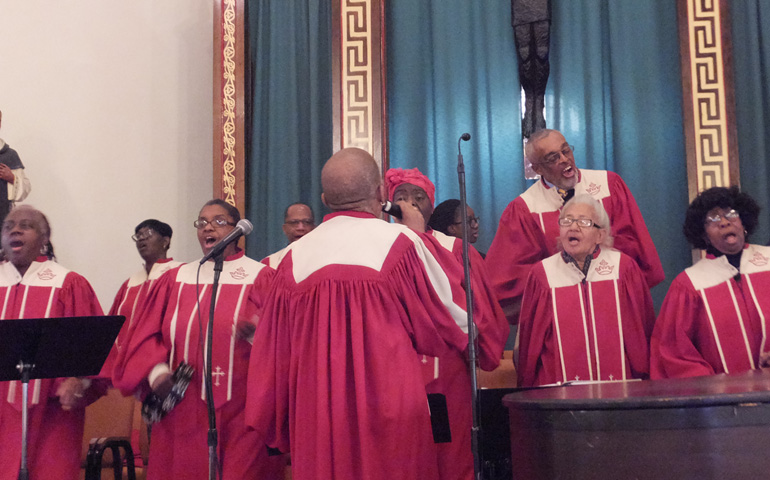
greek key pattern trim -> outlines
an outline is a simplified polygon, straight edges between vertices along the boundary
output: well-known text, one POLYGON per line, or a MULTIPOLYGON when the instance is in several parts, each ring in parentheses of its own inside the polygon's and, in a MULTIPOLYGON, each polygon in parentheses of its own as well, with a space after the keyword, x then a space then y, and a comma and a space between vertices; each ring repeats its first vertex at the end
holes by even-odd
POLYGON ((724 77, 724 71, 719 0, 687 0, 689 48, 690 52, 693 120, 696 160, 697 188, 698 192, 714 186, 730 186, 730 180, 727 115, 726 108, 726 89, 724 77))
POLYGON ((223 81, 222 96, 222 176, 222 186, 223 200, 235 206, 236 202, 235 197, 236 193, 235 184, 236 159, 235 148, 236 143, 235 134, 235 118, 236 66, 235 57, 236 53, 235 44, 236 46, 235 0, 222 0, 223 9, 222 22, 222 77, 223 81))
POLYGON ((341 54, 342 68, 341 82, 342 106, 342 131, 343 147, 357 147, 369 152, 373 152, 373 108, 372 29, 371 0, 343 0, 341 11, 341 54))

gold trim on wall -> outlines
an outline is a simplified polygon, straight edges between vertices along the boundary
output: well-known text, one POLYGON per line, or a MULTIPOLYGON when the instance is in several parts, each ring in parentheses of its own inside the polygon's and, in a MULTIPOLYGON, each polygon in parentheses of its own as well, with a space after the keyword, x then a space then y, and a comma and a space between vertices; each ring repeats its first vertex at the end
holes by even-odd
POLYGON ((214 76, 213 80, 214 100, 213 116, 214 136, 213 167, 213 196, 224 200, 238 208, 245 215, 245 78, 243 65, 245 61, 245 27, 245 0, 216 0, 215 4, 214 39, 214 76))
POLYGON ((387 169, 387 129, 385 95, 385 43, 383 38, 384 30, 384 0, 338 0, 333 3, 332 46, 334 125, 334 151, 348 147, 358 147, 371 153, 383 169, 387 169))
POLYGON ((700 191, 716 186, 739 185, 737 137, 735 122, 735 110, 732 79, 732 64, 728 6, 726 0, 679 0, 679 24, 682 73, 684 129, 686 140, 689 195, 691 201, 700 191))
POLYGON ((221 132, 223 141, 222 152, 222 195, 224 200, 235 206, 235 197, 236 193, 235 184, 235 92, 235 0, 222 0, 225 7, 222 24, 223 38, 222 53, 223 57, 222 66, 222 78, 224 82, 222 89, 222 128, 221 132))

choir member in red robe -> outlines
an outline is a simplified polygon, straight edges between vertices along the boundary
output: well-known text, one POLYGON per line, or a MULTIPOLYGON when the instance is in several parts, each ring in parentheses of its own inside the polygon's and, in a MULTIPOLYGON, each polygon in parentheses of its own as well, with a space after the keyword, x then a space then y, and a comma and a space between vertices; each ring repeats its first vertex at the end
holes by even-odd
POLYGON ((123 283, 116 295, 109 313, 111 315, 123 315, 126 319, 116 339, 115 344, 103 368, 104 376, 111 377, 115 359, 125 342, 127 333, 133 323, 134 317, 138 307, 149 290, 158 278, 164 273, 180 265, 182 262, 175 261, 167 256, 173 232, 171 227, 166 223, 153 219, 147 219, 136 226, 134 235, 130 236, 136 245, 137 250, 144 261, 143 268, 136 272, 123 283))
POLYGON ((449 278, 416 232, 425 224, 417 208, 402 201, 406 226, 383 222, 380 209, 387 196, 376 161, 365 151, 347 147, 331 157, 322 170, 323 201, 332 211, 317 228, 292 244, 277 270, 274 286, 256 330, 249 372, 247 421, 274 446, 284 451, 291 449, 293 479, 376 480, 398 478, 433 480, 439 477, 420 360, 414 352, 436 356, 448 350, 465 351, 467 343, 467 315, 453 300, 449 278))
POLYGON ((607 171, 578 169, 575 164, 574 151, 561 133, 555 130, 544 129, 532 134, 526 146, 526 155, 540 179, 526 191, 508 205, 501 217, 497 232, 486 257, 492 283, 509 322, 516 325, 527 276, 534 265, 557 252, 558 220, 563 204, 575 194, 586 193, 601 201, 609 216, 614 246, 637 263, 644 274, 648 287, 652 288, 664 279, 664 272, 656 250, 634 198, 627 186, 617 174, 607 171))
POLYGON ((675 378, 723 373, 737 373, 761 367, 770 348, 767 344, 767 331, 770 318, 770 247, 748 244, 749 237, 758 225, 759 205, 747 194, 741 193, 737 187, 715 187, 704 191, 692 202, 687 211, 684 226, 685 237, 696 248, 705 249, 706 256, 677 276, 670 286, 657 320, 651 343, 651 377, 656 378, 675 378))
MULTIPOLYGON (((441 480, 472 480, 474 475, 473 451, 471 446, 472 416, 472 402, 471 379, 467 360, 460 352, 449 351, 439 358, 422 356, 427 382, 426 389, 428 394, 443 394, 446 398, 451 442, 437 443, 439 472, 441 480)), ((461 239, 430 228, 429 221, 434 211, 435 185, 416 168, 410 169, 391 168, 386 172, 385 177, 390 201, 403 202, 416 206, 423 215, 425 232, 422 236, 425 243, 432 251, 450 279, 459 301, 464 301, 464 277, 461 239)), ((507 323, 488 280, 486 266, 480 254, 469 245, 469 259, 474 300, 474 321, 478 330, 477 338, 479 365, 485 370, 492 370, 498 366, 509 330, 507 323)))
MULTIPOLYGON (((166 397, 172 385, 172 372, 183 361, 196 369, 186 394, 176 407, 152 427, 148 472, 148 479, 186 478, 206 478, 208 473, 208 417, 203 377, 205 369, 204 356, 214 273, 214 259, 203 264, 197 278, 199 262, 185 264, 166 273, 158 279, 141 307, 127 336, 127 346, 121 349, 114 372, 113 382, 125 396, 149 387, 162 398, 166 397)), ((214 315, 212 351, 212 385, 218 436, 218 460, 223 479, 282 479, 285 460, 280 456, 268 457, 264 438, 247 429, 244 420, 247 369, 250 352, 250 334, 271 284, 274 270, 248 257, 232 243, 223 252, 224 259, 214 315)), ((240 219, 238 209, 221 200, 211 200, 204 205, 194 223, 203 253, 207 253, 232 230, 240 219)))
POLYGON ((529 275, 523 299, 518 334, 518 378, 520 387, 528 387, 570 381, 606 381, 649 378, 649 341, 654 322, 654 312, 648 287, 636 262, 611 246, 609 219, 600 202, 589 195, 581 194, 567 202, 558 220, 561 251, 536 264, 529 275))
MULTIPOLYGON (((14 207, 2 223, 2 247, 6 262, 0 263, 0 320, 103 315, 94 291, 84 277, 61 266, 53 260, 50 244, 50 226, 45 216, 39 211, 27 205, 14 207)), ((38 379, 29 381, 28 416, 28 454, 27 465, 30 479, 77 479, 80 472, 80 462, 85 411, 85 406, 106 392, 106 381, 75 378, 54 379, 38 379)), ((22 425, 22 386, 20 381, 0 382, 0 480, 16 480, 20 469, 22 425)))

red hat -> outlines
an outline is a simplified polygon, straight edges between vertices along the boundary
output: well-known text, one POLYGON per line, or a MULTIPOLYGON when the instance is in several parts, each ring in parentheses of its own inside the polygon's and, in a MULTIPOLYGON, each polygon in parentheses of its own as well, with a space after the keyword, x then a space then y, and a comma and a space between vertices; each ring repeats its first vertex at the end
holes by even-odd
POLYGON ((389 200, 393 201, 395 188, 403 184, 408 183, 422 188, 428 196, 431 206, 435 205, 435 186, 429 179, 416 168, 407 170, 399 168, 390 168, 385 174, 385 179, 388 190, 388 196, 389 200))

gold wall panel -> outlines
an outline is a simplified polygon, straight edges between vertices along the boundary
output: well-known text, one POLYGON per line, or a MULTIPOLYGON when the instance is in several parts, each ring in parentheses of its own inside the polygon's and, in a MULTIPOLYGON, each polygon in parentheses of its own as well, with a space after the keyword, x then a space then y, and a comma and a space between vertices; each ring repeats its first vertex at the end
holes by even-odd
POLYGON ((387 168, 387 127, 385 98, 384 35, 384 0, 336 0, 333 5, 333 32, 332 53, 333 63, 334 151, 347 147, 356 147, 369 151, 383 168, 387 168))
POLYGON ((213 93, 214 98, 213 113, 214 146, 213 157, 213 197, 222 199, 235 206, 245 215, 245 76, 243 67, 245 60, 245 0, 217 0, 214 4, 214 46, 213 93))
POLYGON ((680 47, 682 70, 684 129, 686 140, 689 192, 691 200, 702 190, 715 186, 727 186, 739 183, 738 168, 738 156, 732 76, 732 64, 728 6, 725 0, 679 0, 679 17, 680 47))

